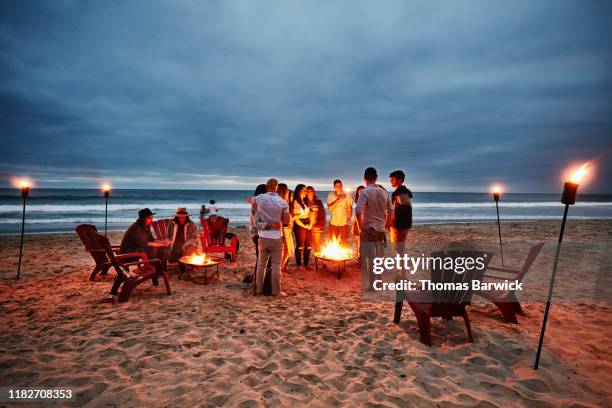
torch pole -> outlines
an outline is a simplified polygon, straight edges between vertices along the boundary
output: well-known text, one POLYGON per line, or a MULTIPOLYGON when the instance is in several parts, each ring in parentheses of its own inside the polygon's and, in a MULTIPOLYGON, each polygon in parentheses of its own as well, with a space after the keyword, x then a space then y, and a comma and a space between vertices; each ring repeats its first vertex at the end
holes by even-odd
POLYGON ((502 267, 504 266, 503 249, 500 220, 499 209, 498 200, 495 201, 496 206, 497 218, 498 231, 500 250, 500 254, 502 267))
POLYGON ((108 192, 105 192, 104 197, 105 195, 105 220, 104 235, 106 238, 107 234, 107 222, 108 206, 108 202, 109 196, 108 192))
POLYGON ((560 231, 553 268, 548 294, 544 315, 538 347, 534 368, 534 370, 537 370, 539 366, 539 361, 543 344, 544 337, 553 291, 554 284, 557 270, 558 263, 562 242, 564 231, 565 226, 569 208, 569 204, 566 204, 565 206, 563 218, 560 231))
POLYGON ((21 279, 20 278, 20 271, 21 267, 23 250, 24 238, 25 219, 26 205, 27 193, 24 188, 22 190, 23 205, 22 218, 21 240, 20 247, 19 259, 18 263, 17 280, 21 279))

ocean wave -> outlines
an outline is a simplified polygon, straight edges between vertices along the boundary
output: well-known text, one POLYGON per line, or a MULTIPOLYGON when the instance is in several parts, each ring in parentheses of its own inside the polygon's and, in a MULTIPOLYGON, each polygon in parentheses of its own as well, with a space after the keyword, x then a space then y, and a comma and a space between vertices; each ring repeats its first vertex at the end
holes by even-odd
MULTIPOLYGON (((144 207, 148 207, 155 212, 158 211, 168 211, 169 215, 179 207, 185 206, 193 214, 199 214, 200 204, 169 203, 159 204, 130 203, 128 204, 109 204, 108 211, 132 211, 136 212, 144 207)), ((69 204, 65 205, 61 204, 36 204, 27 206, 27 212, 48 212, 52 213, 71 212, 96 212, 105 210, 105 205, 103 204, 89 204, 75 205, 69 204)), ((250 209, 250 204, 246 203, 219 203, 214 205, 220 210, 227 209, 250 209)), ((0 205, 0 213, 22 212, 22 205, 0 205)))

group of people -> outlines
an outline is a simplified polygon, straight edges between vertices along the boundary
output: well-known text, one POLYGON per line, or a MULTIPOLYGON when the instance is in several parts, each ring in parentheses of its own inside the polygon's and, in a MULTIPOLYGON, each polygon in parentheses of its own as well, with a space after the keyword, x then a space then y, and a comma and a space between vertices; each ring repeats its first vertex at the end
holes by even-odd
MULTIPOLYGON (((153 264, 161 274, 161 269, 166 267, 167 262, 175 262, 182 257, 191 255, 197 252, 199 235, 197 225, 193 220, 185 207, 179 207, 176 211, 173 218, 167 227, 166 236, 168 241, 166 246, 154 245, 155 239, 151 231, 155 214, 148 208, 143 209, 138 212, 138 218, 126 231, 121 241, 120 254, 145 253, 149 259, 156 259, 160 261, 153 264)), ((116 277, 108 297, 109 301, 115 299, 121 284, 130 276, 127 270, 124 275, 120 274, 116 277)), ((214 200, 210 201, 211 206, 205 211, 200 213, 202 219, 206 213, 215 216, 218 210, 214 206, 214 200)), ((184 272, 184 264, 179 264, 180 269, 184 272)))
POLYGON ((389 174, 390 184, 394 190, 391 196, 378 182, 378 175, 375 168, 369 166, 364 172, 363 178, 365 186, 360 186, 356 189, 354 199, 344 191, 342 180, 333 180, 333 191, 328 194, 326 202, 330 217, 328 225, 325 205, 318 197, 314 187, 298 184, 292 192, 287 185, 272 178, 255 189, 254 195, 246 200, 251 204, 249 231, 256 248, 257 261, 254 268, 255 294, 262 294, 266 275, 271 274, 271 295, 285 295, 281 290, 281 274, 287 272, 290 256, 294 255, 296 268, 308 268, 311 252, 318 253, 321 249, 321 236, 328 226, 328 237, 335 237, 344 245, 348 245, 350 232, 355 238, 363 269, 370 270, 373 257, 382 256, 386 239, 385 229, 389 229, 390 241, 395 244, 398 252, 404 252, 408 231, 412 226, 412 192, 404 185, 405 175, 400 169, 389 174), (354 212, 355 216, 351 225, 354 212))

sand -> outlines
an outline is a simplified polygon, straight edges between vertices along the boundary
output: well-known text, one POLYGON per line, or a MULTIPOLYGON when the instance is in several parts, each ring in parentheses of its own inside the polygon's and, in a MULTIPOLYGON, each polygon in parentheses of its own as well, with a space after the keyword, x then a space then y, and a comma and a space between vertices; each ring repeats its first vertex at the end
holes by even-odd
MULTIPOLYGON (((362 300, 358 269, 351 265, 341 281, 327 272, 300 271, 282 276, 286 298, 253 297, 241 279, 253 269, 254 249, 243 227, 234 229, 242 241, 238 261, 221 265, 221 279, 206 286, 179 279, 171 272, 172 297, 147 283, 136 289, 128 303, 116 305, 98 303, 110 288, 112 277, 99 277, 94 283, 88 280, 93 263, 75 234, 27 235, 21 281, 15 281, 19 237, 0 237, 0 383, 0 387, 72 388, 77 394, 76 406, 303 406, 501 406, 612 406, 610 350, 612 346, 611 302, 574 299, 553 304, 540 369, 532 370, 544 306, 542 302, 524 302, 527 315, 519 317, 519 325, 504 324, 495 306, 478 301, 469 308, 475 341, 468 344, 463 321, 433 321, 433 348, 418 342, 418 329, 410 309, 405 306, 401 324, 393 324, 393 303, 362 300)), ((558 232, 557 222, 504 223, 503 230, 508 242, 531 244, 546 239, 549 250, 527 278, 545 288, 550 274, 550 258, 558 232)), ((460 240, 480 240, 496 243, 495 226, 491 224, 416 226, 410 236, 412 244, 460 240)), ((604 244, 610 241, 612 221, 569 221, 566 240, 604 244)), ((595 281, 602 260, 595 257, 581 261, 574 271, 583 280, 595 281)), ((521 259, 509 249, 507 263, 516 265, 521 259)), ((582 289, 568 283, 565 275, 560 274, 560 285, 582 289)), ((117 242, 122 234, 111 233, 112 241, 117 242)))

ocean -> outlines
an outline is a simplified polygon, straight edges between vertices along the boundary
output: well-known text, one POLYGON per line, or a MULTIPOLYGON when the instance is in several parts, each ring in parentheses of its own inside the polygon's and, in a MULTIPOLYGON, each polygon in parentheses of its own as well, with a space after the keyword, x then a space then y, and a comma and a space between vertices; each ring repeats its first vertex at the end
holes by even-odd
MULTIPOLYGON (((123 230, 136 219, 138 210, 147 206, 157 213, 156 218, 171 218, 178 206, 185 206, 197 218, 201 204, 208 205, 209 200, 214 199, 221 215, 229 218, 232 225, 247 225, 249 205, 245 201, 253 191, 241 190, 152 190, 118 189, 111 192, 108 209, 108 230, 123 230)), ((104 199, 100 190, 86 189, 31 189, 26 208, 26 233, 57 232, 72 231, 78 223, 94 223, 100 229, 104 229, 104 199)), ((496 219, 495 205, 489 193, 448 193, 414 192, 414 222, 418 224, 445 223, 490 222, 496 219)), ((561 220, 563 206, 560 202, 560 194, 507 193, 502 196, 500 211, 502 221, 561 220)), ((20 233, 22 204, 19 189, 0 189, 0 234, 11 234, 20 233)), ((596 195, 582 194, 569 214, 572 219, 612 219, 612 195, 596 195)), ((319 192, 319 196, 324 202, 328 192, 319 192)))

